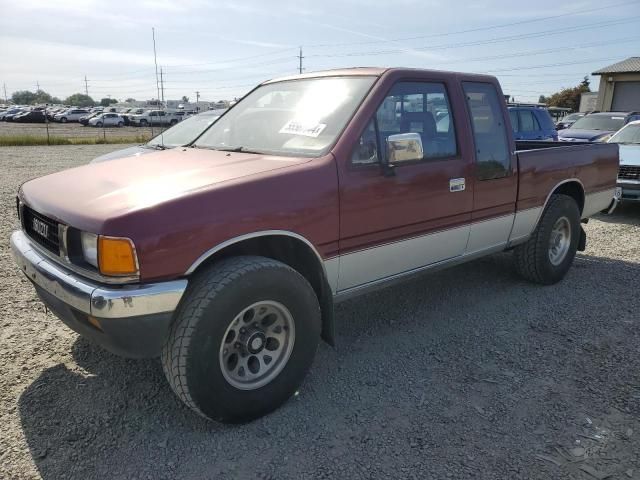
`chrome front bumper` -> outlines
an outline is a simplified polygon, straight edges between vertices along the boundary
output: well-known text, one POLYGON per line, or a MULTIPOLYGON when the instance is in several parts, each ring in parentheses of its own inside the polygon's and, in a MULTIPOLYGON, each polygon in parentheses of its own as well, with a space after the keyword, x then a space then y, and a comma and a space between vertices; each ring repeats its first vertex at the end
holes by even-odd
POLYGON ((100 285, 84 278, 57 265, 43 254, 39 250, 22 231, 15 231, 11 237, 11 248, 15 261, 29 280, 66 304, 88 315, 106 319, 133 317, 174 311, 186 289, 188 281, 184 279, 159 283, 127 285, 117 287, 100 285))

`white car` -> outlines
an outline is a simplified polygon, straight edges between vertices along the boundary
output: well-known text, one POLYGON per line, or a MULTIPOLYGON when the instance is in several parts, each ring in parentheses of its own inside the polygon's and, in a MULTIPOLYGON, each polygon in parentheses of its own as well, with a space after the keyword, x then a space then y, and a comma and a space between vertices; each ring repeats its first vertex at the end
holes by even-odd
POLYGON ((640 120, 630 122, 612 136, 608 141, 610 143, 615 143, 619 144, 619 151, 620 163, 617 186, 622 188, 622 201, 640 201, 640 120))
POLYGON ((174 113, 161 110, 150 110, 138 115, 129 116, 129 121, 131 125, 144 127, 151 125, 168 125, 172 126, 180 122, 182 118, 174 113))
POLYGON ((124 126, 124 120, 119 114, 115 113, 103 113, 89 119, 88 124, 90 126, 100 127, 107 126, 115 126, 120 127, 124 126))
POLYGON ((73 109, 73 108, 60 113, 59 113, 54 116, 54 120, 62 123, 71 122, 78 122, 80 118, 88 114, 89 114, 89 110, 85 109, 73 109))

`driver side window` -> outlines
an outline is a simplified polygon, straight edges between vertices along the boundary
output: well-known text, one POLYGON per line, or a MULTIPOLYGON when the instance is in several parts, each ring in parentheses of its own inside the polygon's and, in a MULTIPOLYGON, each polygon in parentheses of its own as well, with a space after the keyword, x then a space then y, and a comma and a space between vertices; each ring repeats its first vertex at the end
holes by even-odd
POLYGON ((387 139, 392 135, 407 133, 415 133, 419 135, 422 142, 424 160, 448 158, 457 155, 457 145, 453 119, 445 86, 441 83, 427 82, 400 82, 395 84, 380 105, 373 120, 369 124, 355 146, 352 156, 352 165, 363 165, 379 163, 387 156, 387 139))

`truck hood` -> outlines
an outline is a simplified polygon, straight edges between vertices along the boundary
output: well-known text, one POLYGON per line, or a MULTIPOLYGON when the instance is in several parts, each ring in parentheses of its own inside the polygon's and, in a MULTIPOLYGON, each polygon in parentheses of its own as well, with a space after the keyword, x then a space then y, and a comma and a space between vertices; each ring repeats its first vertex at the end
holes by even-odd
POLYGON ((90 163, 98 163, 106 161, 113 160, 126 157, 137 157, 139 156, 158 152, 158 150, 152 148, 148 148, 143 145, 136 145, 138 146, 130 147, 119 150, 94 158, 90 163))
POLYGON ((640 166, 640 144, 619 144, 620 165, 636 166, 640 166))
POLYGON ((29 181, 22 186, 20 194, 24 202, 39 212, 64 223, 98 233, 105 221, 138 210, 149 208, 186 196, 203 189, 216 188, 217 185, 308 162, 309 158, 278 157, 269 155, 228 152, 188 148, 177 148, 134 158, 123 158, 101 163, 91 164, 49 175, 29 181))
POLYGON ((564 141, 595 141, 600 138, 605 137, 614 133, 614 131, 592 130, 578 129, 569 128, 567 129, 561 130, 558 132, 559 140, 564 141))

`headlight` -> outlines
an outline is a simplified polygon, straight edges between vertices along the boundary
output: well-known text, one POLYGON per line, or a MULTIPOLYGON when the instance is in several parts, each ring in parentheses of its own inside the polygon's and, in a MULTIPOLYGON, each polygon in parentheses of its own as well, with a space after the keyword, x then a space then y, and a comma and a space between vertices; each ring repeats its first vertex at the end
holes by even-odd
POLYGON ((97 235, 85 232, 81 232, 80 239, 81 237, 81 244, 83 257, 86 262, 95 267, 98 268, 98 237, 97 235))
POLYGON ((120 276, 137 275, 139 270, 136 251, 133 242, 127 238, 103 236, 85 232, 80 232, 82 254, 85 261, 96 268, 101 274, 111 276, 120 276))

